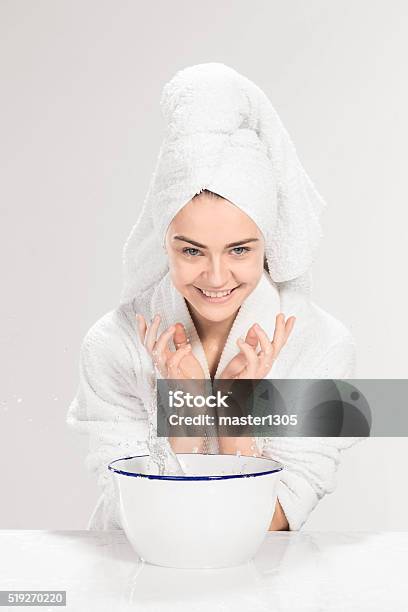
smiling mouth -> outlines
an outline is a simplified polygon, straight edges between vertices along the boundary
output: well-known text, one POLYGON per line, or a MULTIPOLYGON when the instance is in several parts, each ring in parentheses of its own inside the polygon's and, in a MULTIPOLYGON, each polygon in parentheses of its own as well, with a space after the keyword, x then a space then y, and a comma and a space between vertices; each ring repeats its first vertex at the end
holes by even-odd
POLYGON ((204 290, 198 287, 194 286, 204 297, 206 297, 214 299, 218 299, 222 298, 227 297, 232 294, 235 290, 241 286, 242 285, 239 285, 235 287, 228 291, 228 293, 224 292, 204 292, 204 290))

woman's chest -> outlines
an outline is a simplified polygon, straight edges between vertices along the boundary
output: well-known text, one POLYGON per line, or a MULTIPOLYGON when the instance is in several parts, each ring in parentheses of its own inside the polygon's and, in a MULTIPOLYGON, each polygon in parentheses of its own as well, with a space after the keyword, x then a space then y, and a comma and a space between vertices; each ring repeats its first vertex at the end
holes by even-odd
POLYGON ((223 350, 223 346, 215 341, 206 341, 202 343, 204 352, 208 366, 209 372, 211 377, 214 378, 221 356, 223 350))

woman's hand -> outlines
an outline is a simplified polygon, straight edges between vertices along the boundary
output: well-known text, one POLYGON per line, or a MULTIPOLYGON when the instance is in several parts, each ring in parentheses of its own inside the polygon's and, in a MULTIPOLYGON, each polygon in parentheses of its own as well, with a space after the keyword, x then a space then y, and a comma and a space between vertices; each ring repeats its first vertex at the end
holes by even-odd
POLYGON ((152 358, 154 363, 162 376, 167 379, 204 379, 205 375, 201 365, 192 352, 184 326, 180 323, 171 326, 166 330, 156 339, 158 329, 161 318, 157 313, 148 328, 146 322, 142 315, 138 314, 137 316, 139 335, 142 343, 152 358), (173 351, 169 349, 168 342, 172 339, 177 350, 173 351))
MULTIPOLYGON (((294 327, 295 319, 294 315, 285 322, 285 317, 283 313, 279 313, 276 318, 276 324, 273 339, 270 343, 268 336, 256 323, 249 330, 244 342, 238 338, 238 345, 241 350, 227 365, 220 376, 221 379, 262 379, 267 375, 294 327), (259 341, 261 347, 260 352, 255 352, 259 341)), ((255 437, 233 437, 219 436, 219 446, 221 454, 240 454, 248 456, 262 456, 255 437)))
POLYGON ((267 335, 259 325, 255 324, 250 328, 244 341, 240 338, 236 341, 241 351, 227 364, 220 377, 222 379, 262 379, 269 373, 282 348, 286 343, 295 323, 296 317, 290 316, 285 323, 285 314, 279 313, 276 317, 276 322, 273 339, 271 342, 267 335), (255 352, 259 341, 261 347, 259 353, 255 352))
MULTIPOLYGON (((183 325, 179 323, 171 326, 161 334, 158 340, 156 340, 157 332, 160 322, 160 315, 156 314, 148 328, 143 315, 137 314, 139 336, 143 345, 152 357, 153 361, 163 377, 167 379, 204 379, 205 375, 199 362, 193 354, 183 325), (172 337, 176 350, 172 352, 167 345, 172 337)), ((177 437, 169 437, 169 443, 175 453, 198 452, 202 454, 204 446, 204 438, 191 436, 185 437, 179 436, 177 437)))

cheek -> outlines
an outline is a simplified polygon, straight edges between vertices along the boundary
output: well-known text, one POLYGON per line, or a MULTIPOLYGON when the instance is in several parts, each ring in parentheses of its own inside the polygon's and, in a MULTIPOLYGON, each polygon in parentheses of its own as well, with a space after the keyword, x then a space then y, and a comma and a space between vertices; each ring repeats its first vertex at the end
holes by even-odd
POLYGON ((263 265, 263 256, 261 257, 255 257, 249 258, 244 262, 239 265, 240 276, 244 282, 245 278, 250 283, 256 281, 260 276, 264 268, 263 265))
POLYGON ((190 283, 197 275, 197 266, 193 266, 187 262, 183 260, 180 256, 169 256, 169 266, 170 272, 174 282, 180 286, 181 285, 190 283))

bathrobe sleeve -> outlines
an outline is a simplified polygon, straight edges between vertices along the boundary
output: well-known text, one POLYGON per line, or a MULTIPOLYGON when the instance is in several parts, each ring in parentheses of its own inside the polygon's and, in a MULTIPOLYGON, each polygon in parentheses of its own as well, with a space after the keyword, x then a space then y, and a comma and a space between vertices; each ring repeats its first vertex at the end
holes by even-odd
MULTIPOLYGON (((270 437, 265 439, 262 455, 274 459, 282 463, 284 467, 278 489, 277 496, 288 521, 290 530, 299 530, 303 525, 320 500, 327 494, 333 492, 336 487, 336 473, 339 465, 341 452, 366 438, 348 437, 270 437)), ((321 379, 325 378, 334 379, 345 379, 355 377, 355 343, 349 338, 336 343, 329 349, 324 357, 308 367, 307 375, 298 378, 321 379)))
POLYGON ((110 461, 118 458, 140 454, 147 454, 148 423, 147 412, 138 393, 138 379, 139 371, 132 352, 132 339, 126 337, 126 333, 118 320, 119 315, 110 313, 103 317, 88 331, 81 345, 79 365, 79 384, 77 393, 69 408, 66 419, 67 424, 75 430, 89 436, 89 452, 85 460, 85 465, 89 472, 95 476, 102 495, 99 506, 98 527, 89 527, 105 529, 121 528, 113 474, 107 467, 110 461))

